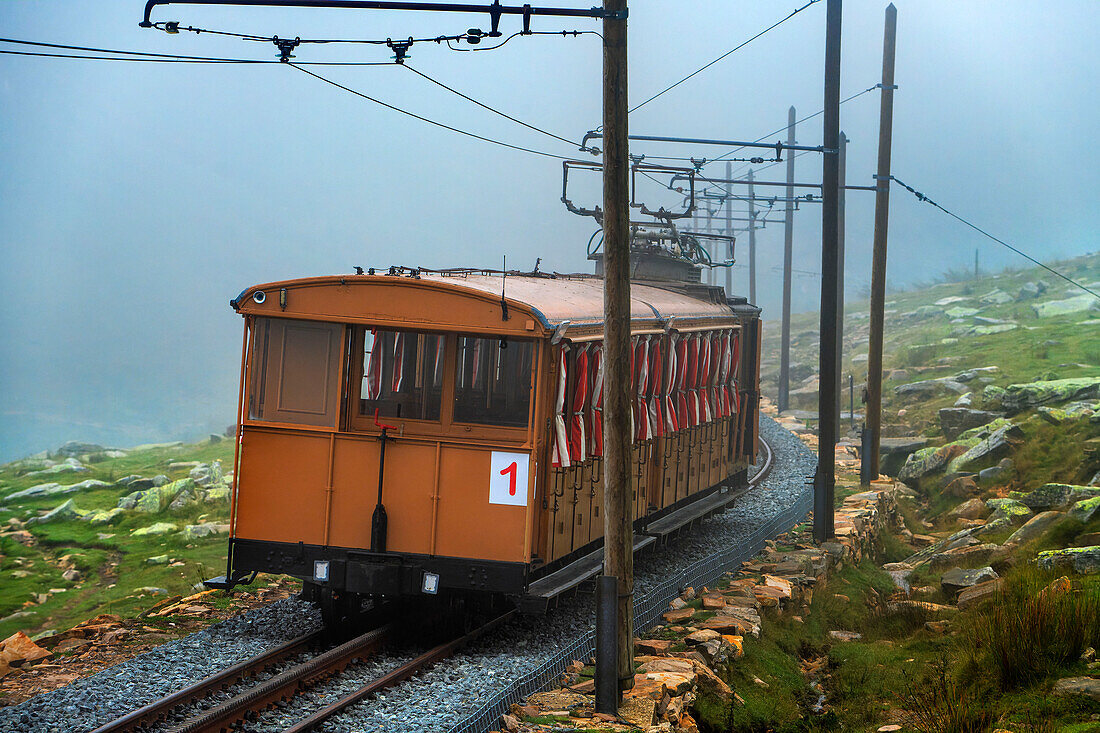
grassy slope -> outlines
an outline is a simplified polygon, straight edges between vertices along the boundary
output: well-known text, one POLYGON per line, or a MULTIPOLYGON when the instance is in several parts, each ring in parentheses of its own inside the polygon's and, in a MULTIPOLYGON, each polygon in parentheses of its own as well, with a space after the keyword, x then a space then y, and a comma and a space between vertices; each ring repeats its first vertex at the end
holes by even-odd
MULTIPOLYGON (((197 504, 184 509, 151 515, 131 511, 110 525, 92 526, 79 520, 27 526, 38 542, 29 548, 10 537, 0 538, 0 619, 20 610, 33 611, 34 615, 0 622, 0 639, 20 629, 32 633, 48 629, 64 629, 99 613, 112 613, 130 616, 155 603, 156 597, 135 595, 134 589, 149 586, 164 588, 171 594, 185 593, 196 581, 224 572, 227 541, 225 534, 185 542, 179 533, 160 536, 130 537, 131 530, 158 522, 171 522, 181 527, 202 521, 227 522, 228 504, 197 504), (59 560, 69 554, 83 577, 74 583, 63 580, 59 560), (147 565, 145 559, 162 554, 186 563, 182 566, 147 565), (49 599, 40 604, 35 602, 36 594, 48 594, 49 599), (12 575, 19 570, 30 572, 24 579, 12 575), (49 593, 50 589, 65 589, 59 593, 49 593)), ((110 482, 133 473, 149 477, 163 473, 174 479, 186 476, 188 469, 168 470, 170 461, 211 461, 219 458, 228 469, 232 462, 232 440, 134 452, 121 458, 87 464, 91 470, 80 473, 64 473, 53 476, 27 476, 11 465, 0 467, 0 497, 48 481, 66 485, 92 478, 110 482)), ((23 520, 71 499, 82 510, 113 508, 128 489, 107 487, 67 495, 0 501, 0 525, 12 517, 23 520)))
MULTIPOLYGON (((951 406, 958 395, 944 394, 925 400, 902 399, 892 389, 899 384, 948 375, 970 367, 999 366, 993 382, 998 386, 1031 381, 1046 376, 1069 377, 1100 376, 1100 325, 1080 326, 1081 321, 1100 318, 1097 312, 1038 318, 1031 305, 1078 295, 1082 292, 1039 268, 1032 268, 968 281, 936 284, 925 288, 888 294, 886 305, 886 328, 884 338, 884 374, 895 368, 911 370, 903 379, 885 380, 883 398, 885 435, 921 434, 931 436, 941 435, 936 411, 951 406), (930 305, 942 311, 953 306, 935 307, 935 301, 952 296, 974 299, 952 305, 981 309, 977 316, 1015 321, 1020 325, 1016 330, 987 335, 955 336, 955 329, 977 323, 972 316, 955 323, 944 313, 920 319, 900 319, 900 315, 930 305), (1051 287, 1035 299, 998 305, 980 305, 979 298, 997 287, 1015 298, 1022 284, 1042 279, 1051 287), (944 344, 941 340, 958 337, 958 342, 944 344), (898 409, 906 409, 904 419, 897 418, 898 409)), ((842 374, 856 376, 856 405, 859 410, 859 386, 866 377, 866 362, 853 362, 853 358, 867 353, 868 305, 866 301, 847 302, 842 374)), ((792 315, 792 362, 807 365, 817 364, 817 313, 792 315)), ((775 394, 779 347, 779 322, 774 318, 766 321, 763 375, 765 394, 775 394)), ((1100 253, 1058 264, 1060 270, 1087 284, 1100 280, 1100 253)), ((849 395, 842 396, 846 407, 849 395)), ((791 389, 799 387, 793 379, 791 389)))

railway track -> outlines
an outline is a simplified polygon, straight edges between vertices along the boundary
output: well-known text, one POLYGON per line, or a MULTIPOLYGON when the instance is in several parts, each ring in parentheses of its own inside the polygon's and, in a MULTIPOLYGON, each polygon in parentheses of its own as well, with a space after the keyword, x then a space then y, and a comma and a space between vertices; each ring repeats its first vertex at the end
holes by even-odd
MULTIPOLYGON (((323 680, 338 674, 346 668, 377 653, 392 636, 398 624, 390 622, 322 653, 307 661, 292 666, 224 701, 180 722, 168 722, 183 707, 239 684, 315 647, 323 637, 322 630, 303 635, 215 674, 96 729, 90 733, 126 733, 157 728, 173 733, 203 733, 232 730, 241 721, 282 701, 291 699, 323 680)), ((286 729, 285 733, 304 733, 370 696, 406 680, 451 655, 470 642, 501 624, 512 615, 509 611, 468 633, 436 646, 361 686, 353 692, 323 707, 286 729)), ((775 454, 770 444, 762 438, 760 443, 764 456, 763 463, 749 481, 745 491, 757 486, 767 478, 775 463, 775 454)))
MULTIPOLYGON (((375 654, 394 636, 400 624, 393 622, 362 634, 307 661, 292 666, 224 701, 179 722, 166 723, 181 706, 196 702, 256 675, 287 659, 305 652, 320 640, 324 632, 320 631, 301 636, 271 650, 226 669, 98 728, 90 733, 128 733, 156 728, 172 733, 209 733, 233 730, 239 722, 280 702, 291 699, 323 680, 338 674, 348 667, 375 654)), ((509 611, 468 633, 436 646, 362 686, 350 694, 320 709, 287 730, 302 733, 313 729, 316 725, 369 696, 408 679, 452 654, 471 641, 496 627, 510 616, 509 611)))

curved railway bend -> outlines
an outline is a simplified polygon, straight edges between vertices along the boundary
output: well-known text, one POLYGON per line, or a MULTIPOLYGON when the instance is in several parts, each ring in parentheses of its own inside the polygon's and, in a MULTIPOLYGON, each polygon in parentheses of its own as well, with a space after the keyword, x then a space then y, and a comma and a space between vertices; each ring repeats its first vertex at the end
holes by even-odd
MULTIPOLYGON (((292 729, 302 721, 385 676, 385 691, 375 692, 341 710, 331 710, 323 731, 478 731, 493 721, 499 716, 485 701, 504 704, 525 691, 516 681, 543 672, 554 678, 555 652, 576 644, 590 633, 594 611, 590 594, 577 594, 546 617, 514 616, 478 640, 464 639, 461 652, 447 646, 432 648, 427 670, 418 658, 425 650, 394 648, 377 654, 361 653, 364 660, 337 674, 318 674, 322 679, 286 701, 281 693, 272 695, 273 705, 236 729, 265 733, 292 729)), ((301 637, 319 629, 319 615, 307 603, 289 599, 230 620, 23 703, 0 710, 0 729, 40 733, 87 733, 235 665, 250 662, 254 656, 285 646, 254 680, 272 686, 277 677, 304 659, 301 637)), ((798 439, 762 415, 762 436, 772 448, 773 464, 763 478, 723 512, 698 522, 695 527, 662 547, 639 556, 636 562, 636 599, 664 608, 668 583, 698 569, 701 559, 726 553, 725 561, 757 551, 744 538, 763 543, 760 529, 781 515, 785 519, 803 514, 816 458, 798 439)), ((203 708, 218 706, 245 688, 230 687, 147 730, 170 730, 203 708)))

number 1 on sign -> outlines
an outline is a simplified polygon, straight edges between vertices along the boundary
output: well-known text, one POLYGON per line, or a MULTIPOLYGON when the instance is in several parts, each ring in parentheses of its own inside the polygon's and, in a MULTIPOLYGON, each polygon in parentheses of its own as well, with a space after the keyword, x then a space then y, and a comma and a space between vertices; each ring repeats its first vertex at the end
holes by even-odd
POLYGON ((513 461, 509 466, 499 472, 501 476, 509 475, 509 496, 515 496, 516 490, 517 463, 513 461))
POLYGON ((529 485, 530 454, 516 452, 492 451, 490 459, 488 502, 492 504, 516 506, 527 506, 527 496, 529 485))

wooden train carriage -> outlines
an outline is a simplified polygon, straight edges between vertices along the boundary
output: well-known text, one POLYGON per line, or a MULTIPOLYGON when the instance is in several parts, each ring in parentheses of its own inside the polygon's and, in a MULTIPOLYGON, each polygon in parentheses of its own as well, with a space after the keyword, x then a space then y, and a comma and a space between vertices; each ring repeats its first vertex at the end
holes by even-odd
MULTIPOLYGON (((292 573, 329 592, 386 596, 465 591, 499 593, 526 600, 531 609, 596 571, 601 535, 602 280, 592 276, 520 276, 465 272, 435 273, 393 271, 389 274, 319 277, 264 284, 246 290, 231 303, 246 319, 241 372, 241 400, 227 585, 254 571, 292 573)), ((636 282, 632 286, 632 372, 634 376, 634 502, 639 545, 678 524, 674 516, 723 486, 741 481, 756 452, 759 332, 756 308, 726 301, 721 290, 697 284, 636 282)))

